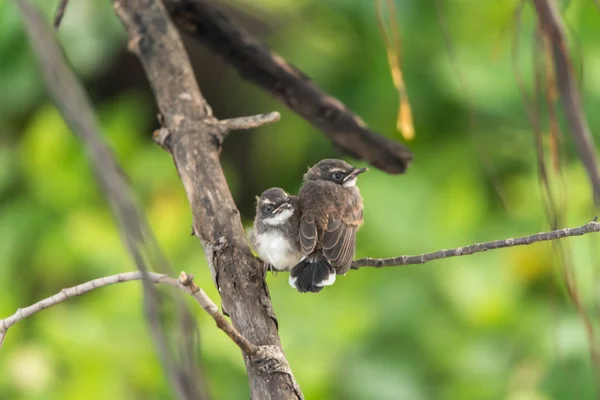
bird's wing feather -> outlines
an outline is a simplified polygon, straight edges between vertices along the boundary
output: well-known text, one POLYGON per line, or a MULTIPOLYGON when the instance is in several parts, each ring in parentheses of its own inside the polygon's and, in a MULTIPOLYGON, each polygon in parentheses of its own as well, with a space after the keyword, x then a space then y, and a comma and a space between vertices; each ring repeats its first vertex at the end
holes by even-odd
POLYGON ((318 237, 316 224, 315 219, 309 216, 302 216, 300 223, 300 241, 302 253, 305 255, 312 253, 317 243, 318 237))
POLYGON ((323 234, 322 246, 324 257, 336 266, 344 266, 353 260, 355 248, 355 239, 357 228, 356 226, 348 225, 337 219, 329 221, 328 225, 323 234))

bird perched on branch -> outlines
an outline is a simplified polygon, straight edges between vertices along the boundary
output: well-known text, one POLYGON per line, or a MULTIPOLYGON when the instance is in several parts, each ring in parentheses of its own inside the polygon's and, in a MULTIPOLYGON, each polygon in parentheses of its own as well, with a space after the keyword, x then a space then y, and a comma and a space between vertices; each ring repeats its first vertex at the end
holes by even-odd
POLYGON ((297 264, 303 255, 300 250, 299 225, 298 197, 289 195, 281 188, 271 188, 266 190, 257 198, 256 215, 253 227, 249 230, 249 241, 259 257, 266 265, 266 270, 289 270, 297 264))
POLYGON ((313 166, 304 176, 304 183, 299 193, 300 221, 300 246, 304 258, 291 270, 289 281, 291 285, 301 292, 320 292, 324 287, 335 283, 336 274, 344 275, 350 268, 355 252, 355 239, 356 233, 363 221, 363 205, 361 195, 356 184, 358 175, 365 172, 368 168, 356 168, 342 160, 332 159, 325 159, 313 166))

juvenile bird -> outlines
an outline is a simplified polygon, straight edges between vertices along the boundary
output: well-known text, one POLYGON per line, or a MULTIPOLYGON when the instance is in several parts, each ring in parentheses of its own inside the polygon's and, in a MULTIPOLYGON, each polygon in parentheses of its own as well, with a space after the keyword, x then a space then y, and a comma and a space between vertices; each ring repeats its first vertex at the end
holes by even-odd
POLYGON ((301 292, 320 292, 324 286, 333 285, 337 274, 343 275, 350 269, 355 251, 355 239, 356 233, 363 221, 363 205, 361 195, 356 184, 358 175, 366 171, 366 168, 356 168, 342 160, 334 159, 325 159, 310 168, 304 176, 304 183, 299 193, 300 225, 300 246, 304 258, 291 270, 289 281, 291 285, 301 292))
POLYGON ((281 188, 271 188, 264 191, 257 201, 255 222, 249 233, 249 241, 261 260, 265 262, 267 270, 289 270, 297 264, 302 256, 300 250, 298 197, 289 195, 281 188))

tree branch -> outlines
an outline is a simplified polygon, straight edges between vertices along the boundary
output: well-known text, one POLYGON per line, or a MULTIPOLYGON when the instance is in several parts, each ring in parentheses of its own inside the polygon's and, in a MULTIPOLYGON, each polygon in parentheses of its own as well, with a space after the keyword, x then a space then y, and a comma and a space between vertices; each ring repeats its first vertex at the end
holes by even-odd
POLYGON ((19 309, 12 315, 7 318, 0 320, 0 349, 6 336, 8 329, 17 323, 34 314, 70 299, 84 294, 96 289, 119 283, 145 279, 154 284, 165 284, 179 289, 191 295, 200 305, 215 321, 217 326, 227 334, 246 354, 253 355, 258 354, 258 347, 252 344, 235 329, 218 310, 216 304, 207 296, 205 292, 194 283, 192 277, 184 272, 180 274, 179 281, 164 274, 154 273, 144 273, 140 271, 136 271, 112 275, 95 279, 69 288, 63 289, 58 293, 23 309, 19 309))
POLYGON ((194 283, 191 275, 181 272, 177 287, 182 287, 197 300, 200 305, 215 321, 218 327, 226 333, 238 346, 246 354, 250 356, 255 355, 258 351, 258 347, 251 343, 236 330, 227 320, 223 314, 219 312, 219 308, 217 306, 208 296, 205 292, 194 283))
POLYGON ((227 130, 244 130, 256 128, 267 124, 279 121, 281 115, 277 112, 273 112, 269 113, 263 114, 253 116, 241 117, 223 120, 219 121, 220 125, 227 130))
POLYGON ((449 250, 444 249, 436 252, 410 256, 402 256, 391 258, 364 258, 353 261, 352 269, 358 269, 362 267, 372 267, 377 268, 398 266, 416 264, 422 264, 431 261, 446 258, 468 255, 485 251, 508 247, 528 245, 536 242, 554 240, 574 236, 580 236, 589 233, 596 232, 600 232, 600 224, 595 217, 594 220, 585 225, 575 228, 566 228, 522 237, 499 240, 474 244, 449 250))
POLYGON ((53 20, 53 25, 56 30, 59 28, 65 13, 67 5, 68 5, 68 0, 60 0, 59 4, 55 13, 54 22, 53 20))
MULTIPOLYGON (((83 147, 95 178, 103 195, 107 200, 120 231, 122 240, 138 270, 142 272, 147 272, 153 269, 168 273, 170 269, 168 263, 156 241, 144 215, 140 208, 123 172, 109 148, 103 141, 91 103, 82 85, 67 64, 54 32, 36 9, 26 0, 15 0, 22 16, 49 93, 66 122, 83 147)), ((197 400, 209 398, 199 384, 202 380, 196 361, 196 324, 190 323, 192 318, 183 301, 173 293, 170 297, 160 296, 155 287, 145 279, 146 274, 142 274, 144 293, 144 308, 150 330, 159 358, 170 383, 181 398, 197 400), (165 321, 161 318, 160 309, 165 306, 165 300, 170 300, 178 333, 171 341, 169 337, 175 330, 166 328, 165 321), (176 348, 177 354, 172 354, 176 348)))
POLYGON ((246 79, 260 86, 324 133, 333 143, 336 148, 356 158, 365 160, 375 167, 392 174, 404 173, 412 158, 411 152, 401 144, 369 129, 364 122, 337 99, 327 94, 313 83, 306 75, 279 56, 271 52, 259 41, 246 31, 232 24, 224 14, 206 0, 163 0, 179 28, 203 43, 214 52, 222 57, 246 79))
POLYGON ((587 120, 581 106, 581 100, 580 95, 573 72, 572 66, 568 55, 565 31, 554 0, 533 0, 537 13, 539 23, 551 45, 556 81, 572 136, 573 135, 579 156, 587 172, 593 190, 595 205, 600 207, 600 176, 597 159, 595 153, 596 149, 587 120))
POLYGON ((263 278, 261 266, 248 247, 242 223, 219 162, 222 139, 230 125, 238 127, 239 123, 219 124, 199 89, 186 53, 176 30, 159 0, 113 0, 114 8, 128 33, 130 50, 138 56, 146 72, 159 107, 163 128, 154 133, 154 138, 171 154, 189 200, 193 216, 193 231, 200 239, 216 285, 221 295, 223 306, 231 317, 233 325, 244 337, 259 347, 256 357, 245 357, 250 386, 250 394, 253 399, 291 399, 302 398, 302 394, 283 354, 269 296, 263 278))

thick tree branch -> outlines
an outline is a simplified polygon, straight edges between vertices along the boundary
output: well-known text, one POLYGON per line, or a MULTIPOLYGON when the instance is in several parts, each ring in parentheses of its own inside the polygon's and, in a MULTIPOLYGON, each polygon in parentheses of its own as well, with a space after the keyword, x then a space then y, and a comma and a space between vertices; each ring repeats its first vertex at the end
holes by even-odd
POLYGON ((398 266, 414 264, 421 264, 438 259, 468 255, 480 252, 496 249, 516 246, 529 245, 536 242, 554 240, 574 236, 578 236, 594 232, 600 232, 600 224, 595 217, 594 220, 585 225, 575 228, 567 228, 546 232, 538 233, 533 235, 474 244, 449 250, 444 249, 436 252, 410 256, 402 256, 391 258, 365 258, 359 259, 353 262, 352 269, 358 269, 361 267, 373 267, 377 268, 398 266))
POLYGON ((215 303, 207 296, 205 292, 194 283, 191 276, 182 271, 179 280, 174 279, 164 274, 150 273, 145 274, 139 271, 116 274, 96 279, 65 289, 54 295, 25 308, 19 309, 12 315, 7 318, 0 320, 0 349, 6 336, 8 329, 17 323, 34 314, 70 299, 84 294, 99 288, 119 283, 145 279, 154 284, 165 284, 179 289, 191 295, 200 305, 215 321, 217 326, 227 334, 246 354, 253 355, 257 354, 259 349, 240 334, 219 311, 215 303))
POLYGON ((217 54, 221 56, 246 79, 260 86, 323 132, 333 143, 336 148, 354 157, 365 160, 375 167, 392 174, 403 173, 412 159, 412 154, 408 149, 399 143, 370 130, 362 120, 351 112, 342 102, 326 93, 315 85, 306 75, 277 55, 269 51, 266 46, 244 30, 231 23, 225 15, 207 0, 163 0, 176 23, 181 29, 200 41, 217 54))
POLYGON ((223 306, 231 317, 232 323, 239 332, 260 349, 254 358, 245 356, 250 385, 251 397, 255 399, 293 399, 303 397, 282 351, 269 296, 263 280, 261 265, 248 248, 242 224, 219 162, 222 138, 227 134, 222 131, 228 126, 219 123, 199 90, 187 55, 176 30, 159 0, 113 0, 114 7, 129 35, 129 47, 139 58, 147 74, 160 110, 163 127, 153 135, 171 154, 192 208, 194 234, 200 238, 215 282, 221 294, 223 306))
POLYGON ((600 176, 596 154, 596 147, 590 132, 589 126, 581 105, 581 98, 568 53, 565 30, 554 0, 533 0, 540 25, 550 43, 554 65, 556 81, 572 136, 573 135, 579 156, 587 172, 593 191, 596 205, 600 207, 600 176))

